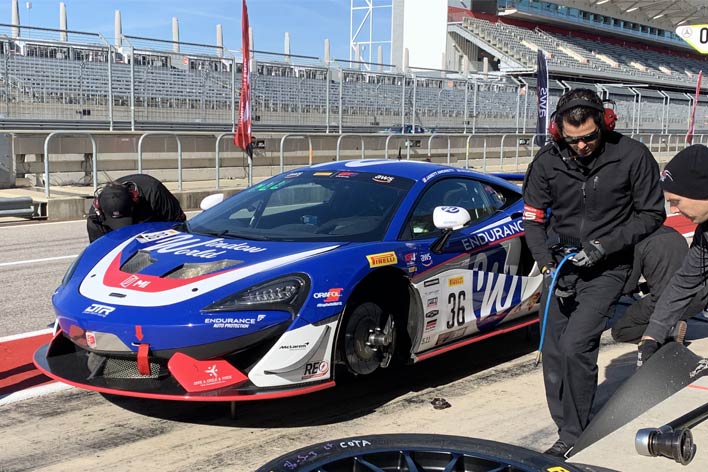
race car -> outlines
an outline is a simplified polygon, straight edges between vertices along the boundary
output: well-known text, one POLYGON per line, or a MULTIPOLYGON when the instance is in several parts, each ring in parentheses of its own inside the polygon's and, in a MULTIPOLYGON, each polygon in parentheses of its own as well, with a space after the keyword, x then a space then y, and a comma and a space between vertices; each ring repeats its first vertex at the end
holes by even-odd
POLYGON ((150 223, 130 226, 108 233, 89 245, 70 267, 52 298, 56 319, 53 339, 34 354, 35 365, 49 377, 82 388, 111 394, 160 399, 204 401, 233 401, 267 399, 303 394, 334 386, 336 371, 364 375, 402 363, 414 363, 491 336, 536 323, 542 278, 525 244, 522 222, 523 204, 519 187, 500 178, 465 169, 423 162, 372 159, 326 163, 284 172, 228 198, 183 223, 150 223))

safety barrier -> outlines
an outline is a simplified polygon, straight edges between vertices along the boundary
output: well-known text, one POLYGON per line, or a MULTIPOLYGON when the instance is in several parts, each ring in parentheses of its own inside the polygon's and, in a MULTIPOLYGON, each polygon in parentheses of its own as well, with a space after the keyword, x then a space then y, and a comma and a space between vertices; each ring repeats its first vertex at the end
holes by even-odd
MULTIPOLYGON (((473 150, 482 161, 481 170, 487 172, 491 158, 498 159, 498 168, 503 170, 524 171, 527 165, 523 160, 532 159, 538 149, 534 139, 539 135, 528 133, 480 134, 440 133, 412 134, 348 133, 335 134, 318 133, 286 133, 279 140, 280 171, 284 172, 286 152, 293 152, 286 149, 287 141, 293 139, 306 139, 308 147, 308 164, 313 165, 313 140, 335 141, 335 158, 340 161, 343 151, 359 151, 361 159, 369 157, 380 157, 382 139, 384 159, 390 159, 390 144, 392 139, 403 139, 406 149, 406 160, 411 160, 411 149, 417 141, 427 138, 427 150, 425 158, 430 160, 435 153, 445 155, 447 164, 453 164, 453 155, 464 156, 463 166, 469 169, 473 150), (343 146, 345 138, 358 138, 360 149, 343 146), (434 148, 433 143, 442 139, 446 146, 434 148), (459 148, 453 146, 454 139, 460 141, 459 148), (513 151, 513 165, 506 164, 512 156, 513 151), (510 138, 514 140, 513 145, 509 145, 510 138), (473 147, 472 139, 477 141, 473 147)), ((233 137, 234 133, 151 131, 147 132, 113 131, 98 130, 94 131, 60 130, 49 132, 44 140, 44 182, 45 196, 50 197, 50 160, 49 143, 58 136, 86 136, 92 143, 92 180, 94 191, 98 183, 99 152, 95 137, 100 135, 131 136, 138 138, 137 153, 137 173, 143 173, 143 143, 146 138, 157 136, 176 140, 177 146, 177 177, 179 190, 183 189, 183 153, 181 136, 198 136, 214 138, 215 148, 215 189, 220 188, 221 145, 224 138, 233 137)), ((675 153, 687 146, 683 135, 654 133, 630 135, 644 143, 656 154, 675 153)), ((248 186, 253 184, 253 160, 249 158, 247 172, 248 186)), ((25 134, 37 135, 37 131, 7 131, 14 137, 25 134)), ((705 134, 697 134, 693 139, 694 144, 708 142, 705 134)))

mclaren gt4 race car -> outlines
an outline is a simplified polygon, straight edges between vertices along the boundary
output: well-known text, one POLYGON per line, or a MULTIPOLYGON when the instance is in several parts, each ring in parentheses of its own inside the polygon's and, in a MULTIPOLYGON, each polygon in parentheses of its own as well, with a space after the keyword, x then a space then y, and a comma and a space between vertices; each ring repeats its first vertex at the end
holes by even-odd
POLYGON ((400 362, 416 362, 495 334, 536 323, 541 278, 524 243, 521 215, 523 208, 519 187, 495 177, 468 170, 427 163, 389 160, 363 160, 326 163, 280 174, 222 201, 183 224, 155 223, 130 226, 105 235, 86 248, 69 269, 53 297, 56 318, 54 339, 35 353, 35 363, 46 375, 63 382, 99 392, 148 398, 206 401, 254 400, 302 394, 333 386, 336 365, 362 376, 400 362))

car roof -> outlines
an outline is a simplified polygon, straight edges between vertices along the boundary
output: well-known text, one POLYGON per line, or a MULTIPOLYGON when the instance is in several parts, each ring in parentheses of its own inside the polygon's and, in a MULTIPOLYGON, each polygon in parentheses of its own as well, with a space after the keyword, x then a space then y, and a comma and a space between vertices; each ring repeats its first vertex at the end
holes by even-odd
POLYGON ((419 180, 436 172, 452 169, 456 173, 463 173, 469 175, 483 175, 476 172, 456 167, 448 166, 440 164, 417 161, 389 159, 366 159, 364 160, 359 160, 337 161, 311 166, 310 169, 335 171, 356 171, 383 174, 419 180))

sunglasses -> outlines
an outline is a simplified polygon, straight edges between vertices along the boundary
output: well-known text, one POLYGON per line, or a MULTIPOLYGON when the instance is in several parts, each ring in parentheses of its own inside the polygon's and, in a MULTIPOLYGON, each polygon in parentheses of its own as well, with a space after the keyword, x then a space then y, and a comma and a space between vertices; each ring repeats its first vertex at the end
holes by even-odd
POLYGON ((599 138, 600 132, 599 128, 593 132, 589 134, 583 136, 573 137, 563 136, 564 141, 568 144, 573 145, 577 144, 582 141, 582 142, 587 143, 595 140, 599 138))

